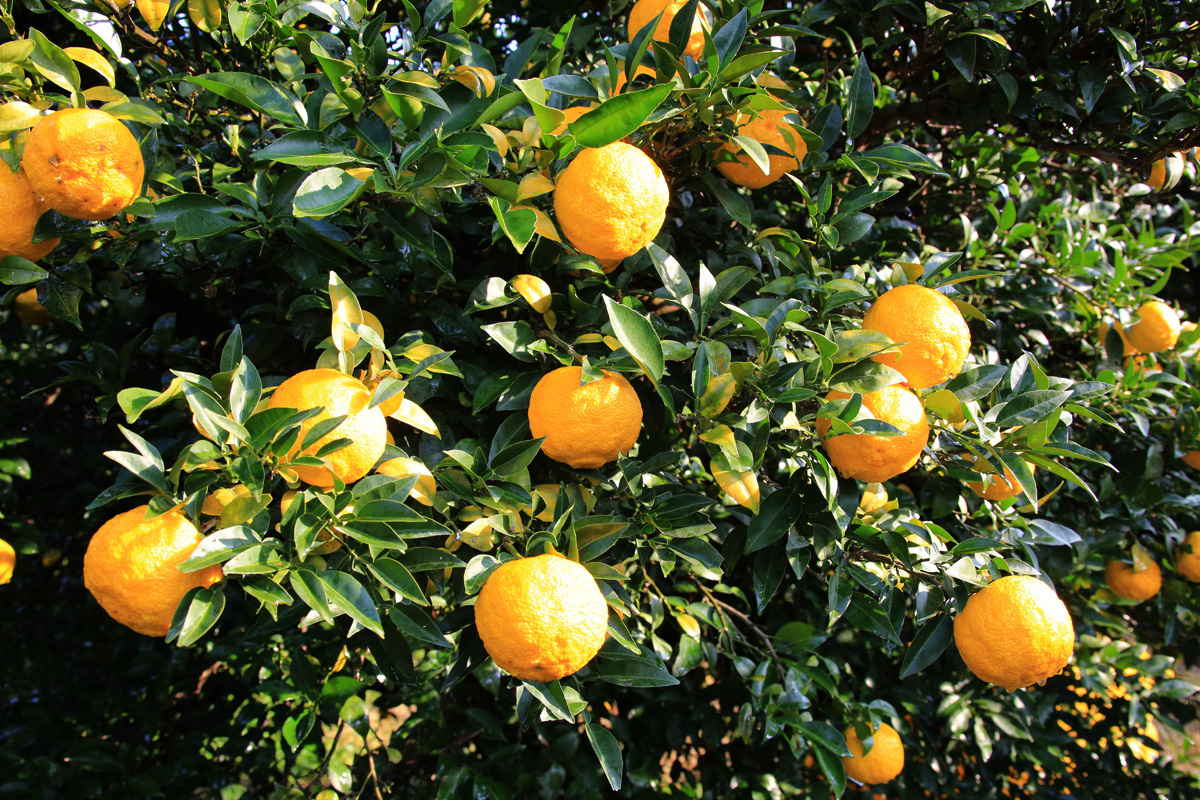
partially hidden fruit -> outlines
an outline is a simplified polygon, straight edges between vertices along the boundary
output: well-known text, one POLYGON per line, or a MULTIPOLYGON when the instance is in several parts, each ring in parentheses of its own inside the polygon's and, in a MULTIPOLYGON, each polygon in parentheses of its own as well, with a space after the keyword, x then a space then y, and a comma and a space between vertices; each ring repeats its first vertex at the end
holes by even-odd
POLYGON ((210 516, 219 516, 227 505, 239 497, 250 494, 249 488, 242 483, 230 488, 223 487, 216 489, 207 496, 202 504, 201 513, 210 516))
POLYGON ((554 194, 554 208, 559 224, 573 247, 603 262, 619 261, 639 251, 657 235, 665 219, 670 190, 657 164, 637 147, 623 142, 615 142, 598 148, 584 148, 559 175, 554 194))
MULTIPOLYGON (((1022 488, 1010 469, 1006 465, 1003 476, 992 474, 990 478, 990 483, 985 487, 984 481, 970 482, 966 484, 974 493, 983 499, 995 501, 1001 501, 1022 493, 1022 488)), ((1036 469, 1035 465, 1030 465, 1030 471, 1036 469)))
POLYGON ((379 465, 375 472, 379 474, 397 478, 404 478, 413 475, 419 475, 417 482, 410 492, 409 497, 427 506, 432 506, 437 490, 436 482, 430 470, 419 460, 403 456, 399 456, 388 460, 379 465))
POLYGON ((582 367, 560 367, 542 377, 533 390, 528 407, 528 418, 533 437, 546 437, 541 449, 549 457, 577 469, 601 467, 629 451, 637 440, 641 428, 642 406, 635 390, 621 374, 605 371, 603 378, 582 385, 582 367))
POLYGON ((882 723, 872 731, 872 746, 869 752, 864 752, 864 746, 852 725, 844 731, 847 747, 854 755, 842 759, 847 777, 862 784, 871 785, 890 782, 900 774, 904 765, 904 748, 898 733, 888 723, 882 723))
POLYGON ((485 649, 499 667, 519 679, 548 682, 573 674, 587 664, 598 652, 607 635, 608 606, 595 579, 578 563, 554 554, 548 554, 504 562, 487 579, 475 604, 475 620, 485 649))
POLYGON ((29 326, 35 326, 43 324, 48 320, 48 312, 38 300, 36 288, 31 288, 18 294, 14 301, 14 311, 22 324, 29 326))
POLYGON ((1160 189, 1163 187, 1166 177, 1166 158, 1154 161, 1151 165, 1150 174, 1145 183, 1153 188, 1160 189))
POLYGON ((971 342, 970 331, 961 313, 951 300, 939 292, 916 284, 907 284, 893 288, 878 298, 863 316, 862 329, 881 332, 897 343, 903 342, 898 351, 877 354, 871 359, 896 369, 905 376, 907 386, 914 389, 924 389, 941 383, 958 374, 967 356, 971 342))
POLYGON ((36 262, 50 253, 61 242, 59 238, 33 243, 32 238, 36 224, 43 213, 51 209, 43 197, 33 190, 24 172, 14 173, 5 165, 0 164, 0 207, 4 213, 4 224, 0 226, 0 257, 17 256, 36 262))
MULTIPOLYGON (((651 23, 661 14, 658 24, 651 36, 654 41, 669 42, 671 24, 678 12, 687 4, 687 0, 638 0, 631 9, 629 13, 627 29, 627 40, 631 41, 638 32, 651 23)), ((708 21, 704 14, 703 6, 699 6, 694 16, 689 36, 683 54, 699 60, 704 53, 704 31, 710 27, 708 21)))
POLYGON ((0 539, 0 585, 10 583, 15 567, 16 554, 14 548, 5 540, 0 539))
MULTIPOLYGON (((929 438, 929 426, 921 400, 910 390, 897 386, 889 386, 875 392, 862 394, 862 406, 874 419, 889 423, 904 432, 898 436, 882 436, 870 434, 845 434, 825 439, 831 423, 827 419, 819 417, 816 422, 816 430, 830 460, 843 476, 869 482, 884 482, 911 468, 917 461, 929 438)), ((832 390, 826 396, 826 400, 848 399, 852 395, 832 390)))
POLYGON ((361 381, 332 369, 313 369, 297 373, 275 389, 268 403, 268 408, 290 408, 302 411, 318 407, 324 408, 321 412, 300 424, 300 433, 285 459, 314 455, 326 444, 338 439, 349 439, 351 444, 322 457, 327 467, 303 466, 292 467, 301 481, 315 486, 328 487, 333 486, 335 474, 343 483, 349 484, 365 476, 382 456, 386 445, 386 420, 379 407, 368 408, 372 393, 361 381), (343 415, 347 417, 339 426, 316 442, 301 450, 304 437, 318 422, 343 415))
POLYGON ((1181 325, 1178 315, 1172 307, 1160 301, 1152 300, 1143 304, 1136 312, 1140 320, 1128 329, 1127 336, 1130 343, 1140 353, 1156 353, 1174 349, 1181 332, 1181 325))
POLYGON ((1132 565, 1119 561, 1108 561, 1106 567, 1106 579, 1108 587, 1115 595, 1123 599, 1139 602, 1152 598, 1161 590, 1162 582, 1161 567, 1151 559, 1147 559, 1144 569, 1138 570, 1132 565))
POLYGON ((102 220, 110 218, 132 203, 141 193, 144 176, 144 164, 137 140, 119 120, 103 111, 84 108, 71 108, 57 111, 41 120, 30 132, 23 155, 22 166, 34 191, 42 195, 49 206, 65 216, 85 220, 102 220))
POLYGON ((739 114, 734 121, 738 127, 737 134, 780 149, 787 155, 768 152, 769 172, 764 172, 736 142, 728 142, 719 150, 735 154, 737 160, 717 162, 717 169, 734 184, 750 188, 761 188, 777 181, 786 173, 796 170, 807 153, 807 145, 797 130, 783 119, 790 112, 779 109, 769 109, 760 112, 753 118, 746 114, 739 114))
POLYGON ((84 557, 83 573, 85 586, 109 615, 118 622, 140 633, 151 636, 166 636, 176 609, 185 594, 194 587, 208 587, 222 579, 222 571, 218 564, 188 573, 179 570, 177 566, 188 558, 203 537, 193 523, 177 509, 147 520, 149 505, 143 505, 109 519, 91 539, 84 557))
POLYGON ((1200 582, 1200 531, 1195 531, 1188 534, 1180 545, 1176 555, 1176 568, 1179 574, 1188 580, 1194 582, 1200 582))
POLYGON ((566 133, 569 124, 575 122, 586 113, 594 109, 592 106, 574 106, 562 110, 566 118, 563 122, 548 134, 558 136, 566 133))
POLYGON ((1181 459, 1185 464, 1194 469, 1200 470, 1200 450, 1193 450, 1187 452, 1181 459))
POLYGON ((1068 662, 1073 652, 1075 637, 1072 621, 1066 606, 1051 587, 1036 577, 1011 575, 996 580, 971 597, 963 610, 954 620, 954 639, 960 654, 973 674, 982 680, 1001 686, 1011 691, 1037 683, 1058 673, 1068 662))

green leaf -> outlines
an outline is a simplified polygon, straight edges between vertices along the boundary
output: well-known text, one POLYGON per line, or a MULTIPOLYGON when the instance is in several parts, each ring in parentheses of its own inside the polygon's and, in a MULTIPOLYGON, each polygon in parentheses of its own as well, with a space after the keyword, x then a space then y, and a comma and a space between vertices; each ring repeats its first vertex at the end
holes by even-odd
POLYGON ((899 144, 886 144, 860 154, 862 157, 883 165, 898 167, 908 170, 931 173, 943 173, 942 167, 930 158, 907 145, 899 144))
POLYGON ((327 600, 369 630, 380 636, 384 635, 376 605, 371 595, 355 578, 344 572, 330 570, 316 574, 323 587, 327 600))
POLYGON ((183 598, 176 610, 167 635, 167 642, 174 640, 179 647, 187 647, 197 641, 214 626, 219 619, 225 607, 225 598, 223 590, 218 587, 194 587, 183 598))
POLYGON ((569 131, 582 147, 600 147, 625 138, 638 129, 670 94, 673 87, 669 85, 661 85, 638 91, 623 93, 605 101, 597 108, 590 111, 568 126, 569 131))
POLYGON ((297 131, 280 137, 267 146, 252 153, 251 158, 255 160, 264 160, 303 167, 321 167, 338 165, 360 161, 351 150, 338 144, 326 134, 315 131, 297 131))
POLYGON ((1003 378, 1007 371, 1006 367, 998 365, 984 365, 962 373, 947 384, 946 389, 952 392, 962 402, 971 402, 981 400, 990 394, 1003 378))
POLYGON ((526 248, 533 239, 536 233, 536 214, 533 209, 527 208, 512 210, 507 202, 498 197, 490 197, 489 203, 502 230, 519 254, 523 254, 526 248))
POLYGON ((441 648, 452 649, 454 645, 443 635, 427 612, 417 606, 399 605, 388 608, 388 618, 402 632, 408 637, 415 639, 419 642, 441 648))
POLYGON ((605 294, 604 300, 610 322, 617 338, 655 385, 661 380, 665 369, 665 362, 662 345, 649 320, 629 307, 616 303, 605 294))
POLYGON ((298 217, 311 217, 318 218, 330 215, 340 210, 355 199, 365 190, 367 183, 357 179, 339 167, 329 167, 313 173, 306 177, 298 189, 293 202, 293 212, 298 217))
POLYGON ((591 663, 594 670, 601 679, 617 685, 640 688, 675 686, 680 682, 667 671, 661 659, 651 651, 643 651, 639 654, 634 654, 627 651, 613 649, 600 652, 591 663))
POLYGON ((188 558, 178 566, 181 572, 189 573, 226 561, 249 548, 262 542, 261 537, 246 525, 241 525, 219 530, 209 534, 199 543, 188 558))
POLYGON ((900 679, 904 679, 919 672, 934 663, 948 647, 953 638, 953 628, 951 616, 945 614, 941 614, 934 619, 927 622, 918 630, 906 652, 901 665, 900 679))
MULTIPOLYGON (((18 256, 8 256, 0 260, 0 283, 12 286, 19 286, 34 283, 48 277, 49 273, 44 269, 33 262, 18 256)), ((8 168, 0 164, 0 168, 8 168)))
POLYGON ((574 717, 569 708, 560 683, 556 680, 549 683, 544 683, 522 680, 522 684, 526 691, 535 697, 552 716, 562 721, 571 722, 574 717))
POLYGON ((390 558, 380 558, 372 562, 367 563, 368 570, 382 583, 392 591, 411 601, 420 605, 428 605, 429 601, 408 569, 402 564, 390 558))
POLYGON ((745 552, 750 553, 770 545, 786 534, 788 530, 798 519, 803 509, 801 496, 789 488, 782 488, 769 495, 762 501, 759 513, 751 519, 748 528, 745 552))
POLYGON ((464 27, 476 18, 483 10, 487 4, 487 0, 453 0, 453 17, 454 25, 458 27, 464 27))
POLYGON ((36 46, 30 57, 31 62, 38 73, 67 92, 79 92, 81 88, 80 76, 76 65, 67 53, 36 29, 30 28, 29 38, 36 46))
POLYGON ((234 72, 220 72, 201 75, 188 75, 187 80, 209 90, 222 97, 250 108, 294 127, 301 128, 307 124, 307 112, 297 98, 274 83, 258 75, 234 72))
POLYGON ((850 139, 856 139, 867 127, 874 112, 875 95, 874 82, 864 55, 860 55, 850 82, 848 93, 847 134, 850 139))
POLYGON ((996 409, 995 425, 1002 428, 1029 424, 1037 421, 1066 402, 1071 396, 1070 391, 1044 390, 1035 390, 1020 395, 996 409))
POLYGON ((599 724, 589 723, 584 727, 587 737, 611 787, 614 792, 619 792, 622 784, 623 761, 619 744, 613 734, 599 724))

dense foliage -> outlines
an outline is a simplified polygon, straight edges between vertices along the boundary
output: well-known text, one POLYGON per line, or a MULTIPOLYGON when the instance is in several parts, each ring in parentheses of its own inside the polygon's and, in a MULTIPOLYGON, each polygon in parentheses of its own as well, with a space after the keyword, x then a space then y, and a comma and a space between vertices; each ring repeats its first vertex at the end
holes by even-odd
POLYGON ((902 734, 908 763, 883 796, 1193 797, 1199 785, 1186 728, 1196 731, 1197 588, 1174 572, 1177 544, 1200 525, 1199 474, 1180 460, 1200 433, 1196 329, 1169 352, 1127 358, 1118 331, 1154 296, 1196 321, 1197 162, 1173 160, 1160 192, 1145 184, 1152 162, 1200 144, 1200 18, 1184 0, 1112 3, 1017 0, 816 4, 691 0, 668 42, 627 41, 624 4, 189 0, 4 0, 0 12, 13 37, 0 46, 0 159, 17 166, 31 118, 10 105, 103 107, 136 132, 146 161, 147 195, 106 223, 43 216, 38 233, 64 239, 49 258, 0 262, 5 304, 33 285, 52 319, 30 327, 10 313, 0 327, 0 528, 20 553, 5 601, 0 795, 26 797, 599 797, 608 793, 817 798, 845 793, 843 729, 857 721, 886 720, 902 734), (962 375, 922 394, 935 433, 916 468, 888 483, 885 509, 858 513, 862 484, 837 476, 813 431, 819 413, 840 430, 895 432, 822 399, 830 389, 864 393, 897 382, 896 372, 867 358, 888 342, 859 329, 865 306, 889 287, 911 280, 945 291, 969 319, 974 344, 962 375), (281 509, 287 476, 274 469, 297 420, 255 411, 263 389, 315 364, 384 375, 377 399, 402 387, 409 405, 388 452, 422 459, 438 481, 434 505, 400 504, 417 480, 372 477, 281 509), (548 685, 511 679, 486 658, 470 606, 492 566, 551 545, 588 565, 612 606, 608 643, 586 670, 548 685), (227 580, 189 598, 166 645, 110 621, 82 585, 81 560, 91 534, 111 515, 145 501, 162 510, 181 502, 212 536, 195 563, 223 563, 227 580), (610 273, 557 239, 552 181, 577 149, 627 138, 657 160, 672 191, 666 224, 654 243, 610 273), (1045 685, 1009 694, 970 675, 952 645, 952 618, 977 588, 1006 573, 1041 575, 1054 584, 1076 624, 1075 659, 1045 685), (636 450, 602 470, 572 470, 539 454, 524 412, 534 383, 555 366, 621 371, 635 386, 646 414, 636 450), (739 190, 714 170, 739 109, 795 108, 809 149, 800 170, 762 190, 739 190), (1128 559, 1137 545, 1164 567, 1163 592, 1137 605, 1105 590, 1105 562, 1128 559), (756 475, 762 507, 754 514, 717 488, 713 468, 756 475), (1007 465, 1024 491, 1005 502, 982 501, 964 485, 1007 465), (551 310, 536 313, 511 284, 519 273, 540 276, 554 291, 551 310), (677 57, 693 13, 712 19, 702 60, 677 57), (251 491, 218 516, 200 515, 207 494, 240 483, 251 491), (601 103, 558 137, 564 106, 601 103), (360 324, 359 307, 379 317, 384 336, 360 324), (333 529, 345 546, 321 549, 317 536, 333 529))

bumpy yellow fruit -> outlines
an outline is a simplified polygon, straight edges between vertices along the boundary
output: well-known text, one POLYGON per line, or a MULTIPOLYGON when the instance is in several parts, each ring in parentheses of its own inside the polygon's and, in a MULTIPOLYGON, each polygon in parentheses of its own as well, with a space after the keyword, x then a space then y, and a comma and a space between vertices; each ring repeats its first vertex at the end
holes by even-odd
POLYGON ((1140 602, 1154 597, 1161 590, 1162 582, 1161 569, 1156 562, 1150 561, 1146 569, 1135 571, 1131 565, 1116 560, 1107 562, 1106 569, 1106 577, 1108 588, 1116 595, 1124 599, 1140 602))
POLYGON ((608 607, 596 581, 582 565, 557 555, 548 554, 505 562, 488 577, 475 604, 475 620, 485 649, 498 666, 519 679, 548 682, 576 673, 597 654, 607 635, 608 607))
POLYGON ((178 565, 189 558, 202 536, 189 519, 176 509, 147 521, 148 504, 115 516, 105 523, 90 540, 84 559, 83 572, 85 586, 109 615, 118 622, 140 633, 151 636, 166 636, 176 609, 185 594, 194 587, 208 587, 222 579, 222 570, 218 564, 190 573, 180 572, 178 565))
POLYGON ((1059 672, 1072 656, 1075 638, 1072 622, 1067 608, 1051 587, 1035 577, 1014 575, 1000 578, 972 596, 954 622, 954 638, 960 654, 970 670, 980 679, 1003 687, 1011 691, 1037 683, 1059 672))
POLYGON ((1177 552, 1176 566, 1177 572, 1191 582, 1200 582, 1200 531, 1195 531, 1188 534, 1181 544, 1177 552))
MULTIPOLYGON (((651 37, 653 41, 669 42, 671 24, 676 14, 687 4, 687 0, 638 0, 629 13, 627 29, 627 40, 631 41, 638 32, 651 23, 661 13, 662 15, 651 37)), ((704 49, 704 31, 710 28, 701 5, 694 16, 688 41, 684 49, 683 54, 698 60, 702 57, 704 49)))
MULTIPOLYGON (((929 427, 921 400, 913 392, 898 386, 890 386, 878 391, 862 394, 863 406, 875 419, 889 423, 903 431, 903 435, 886 437, 870 434, 845 434, 825 439, 831 423, 826 419, 817 418, 816 430, 831 462, 843 476, 869 482, 884 482, 911 468, 917 461, 929 438, 929 427)), ((826 395, 827 400, 848 399, 852 395, 832 390, 826 395)))
POLYGON ((268 408, 288 408, 303 410, 320 407, 324 411, 301 423, 299 437, 285 458, 294 458, 300 455, 313 455, 329 442, 343 438, 351 440, 351 444, 323 457, 327 467, 297 466, 293 468, 302 482, 327 488, 333 485, 334 474, 344 483, 349 484, 365 476, 382 456, 386 445, 386 420, 379 407, 368 408, 372 393, 363 383, 352 377, 331 369, 313 369, 298 373, 276 388, 268 403, 268 408), (301 445, 307 432, 321 421, 344 415, 348 416, 337 428, 301 452, 301 445))
POLYGON ((604 262, 619 261, 639 251, 657 235, 664 221, 669 198, 669 189, 657 164, 638 148, 623 142, 615 142, 602 147, 583 149, 559 176, 554 193, 555 213, 563 232, 575 248, 604 262))
POLYGON ((717 162, 717 169, 734 184, 750 188, 760 188, 779 180, 784 174, 796 170, 807 153, 807 145, 797 130, 784 119, 788 111, 775 109, 761 111, 753 120, 749 115, 739 114, 734 121, 738 126, 738 135, 744 136, 764 144, 776 147, 791 155, 782 155, 768 152, 769 172, 765 172, 734 142, 727 143, 719 150, 736 154, 736 160, 717 162))
POLYGON ((907 386, 914 389, 924 389, 938 384, 958 374, 967 356, 971 342, 970 331, 961 313, 951 300, 941 293, 917 284, 907 284, 891 289, 876 300, 864 315, 862 329, 881 332, 896 343, 905 342, 898 350, 871 356, 874 361, 893 367, 905 376, 907 386))
POLYGON ((18 256, 34 262, 48 255, 61 241, 57 238, 36 243, 32 242, 33 233, 40 216, 50 208, 42 196, 34 191, 24 172, 14 173, 4 164, 0 164, 0 207, 4 214, 3 223, 0 227, 0 258, 18 256))
POLYGON ((30 132, 23 155, 22 166, 33 189, 44 197, 47 204, 65 216, 85 220, 103 220, 112 217, 133 202, 141 193, 144 176, 144 165, 137 140, 119 120, 103 111, 84 108, 71 108, 57 111, 41 120, 30 132))
POLYGON ((873 746, 869 752, 865 753, 863 744, 859 739, 853 725, 844 731, 847 747, 854 755, 842 758, 847 777, 862 784, 869 785, 889 782, 899 775, 904 765, 904 748, 898 733, 888 724, 882 723, 872 733, 873 746))
POLYGON ((1175 310, 1161 301, 1153 300, 1143 304, 1137 311, 1140 320, 1129 328, 1127 335, 1129 342, 1139 353, 1156 353, 1174 349, 1181 332, 1181 323, 1175 310))
POLYGON ((618 455, 628 452, 636 441, 641 427, 642 407, 635 390, 621 374, 605 371, 605 378, 582 385, 582 367, 562 367, 545 375, 535 387, 530 398, 528 417, 533 437, 546 437, 541 451, 551 458, 577 469, 598 468, 617 459, 618 455))

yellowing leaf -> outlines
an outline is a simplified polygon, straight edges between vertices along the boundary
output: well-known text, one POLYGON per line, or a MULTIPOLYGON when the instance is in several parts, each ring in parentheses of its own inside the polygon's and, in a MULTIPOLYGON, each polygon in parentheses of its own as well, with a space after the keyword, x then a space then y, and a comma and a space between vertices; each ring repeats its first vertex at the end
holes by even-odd
POLYGON ((404 357, 416 363, 418 363, 431 356, 444 352, 442 349, 428 343, 420 342, 407 348, 403 353, 404 357))
POLYGON ((199 30, 208 33, 220 27, 223 16, 221 0, 187 0, 187 8, 189 17, 193 23, 199 30))
POLYGON ((357 180, 365 182, 371 179, 375 171, 373 168, 365 167, 358 167, 345 170, 348 175, 357 180))
POLYGON ((699 438, 703 441, 710 444, 714 444, 718 446, 732 457, 736 458, 738 454, 738 449, 734 433, 730 427, 724 424, 720 424, 701 434, 699 438))
POLYGON ((603 341, 603 337, 601 334, 591 333, 579 335, 574 341, 573 344, 579 345, 599 343, 603 341))
POLYGON ((406 398, 401 403, 400 408, 390 416, 428 434, 439 437, 440 433, 436 425, 426 412, 419 405, 406 398))
POLYGON ((555 184, 539 172, 534 172, 522 178, 519 185, 517 199, 519 204, 531 198, 543 195, 554 191, 555 184))
POLYGON ((619 340, 615 336, 607 335, 602 338, 604 343, 610 350, 615 351, 619 349, 623 346, 619 340))
POLYGON ((136 9, 152 31, 157 31, 162 25, 169 11, 170 5, 170 0, 136 0, 136 9))
POLYGON ((362 311, 356 296, 332 270, 329 279, 329 288, 332 311, 332 323, 331 332, 334 345, 338 352, 349 352, 358 342, 360 337, 349 325, 354 324, 363 324, 364 320, 362 311))
POLYGON ((535 232, 542 237, 561 243, 561 239, 556 227, 547 214, 539 209, 526 205, 514 205, 512 210, 530 210, 534 212, 535 216, 535 232))
POLYGON ((756 476, 752 471, 729 471, 721 464, 714 460, 711 470, 714 478, 721 489, 740 505, 758 514, 760 504, 760 492, 756 476))
POLYGON ((706 388, 698 403, 700 414, 707 418, 711 418, 722 413, 726 408, 731 400, 736 388, 736 381, 732 373, 724 373, 711 378, 706 388))
POLYGON ((540 313, 545 313, 550 307, 552 299, 550 286, 541 278, 533 275, 521 274, 512 279, 512 286, 533 309, 540 313))
POLYGON ((100 74, 111 87, 115 86, 115 72, 111 64, 97 51, 80 47, 68 47, 63 50, 71 59, 92 69, 100 74))
POLYGON ((685 634, 690 637, 699 640, 701 631, 698 621, 690 615, 686 614, 678 614, 675 618, 678 623, 685 634))
POLYGON ((910 262, 898 262, 898 264, 904 271, 910 281, 914 281, 918 279, 923 275, 924 269, 920 263, 910 262))
POLYGON ((104 86, 87 87, 83 92, 84 98, 90 103, 122 103, 128 101, 128 96, 121 92, 112 88, 104 86))
POLYGON ((484 123, 479 126, 494 142, 501 158, 506 157, 509 150, 509 143, 505 134, 498 127, 484 123))
POLYGON ((469 88, 480 98, 487 97, 494 92, 496 84, 495 76, 489 70, 479 67, 460 64, 456 66, 454 73, 451 77, 469 88))
POLYGON ((1151 568, 1156 565, 1152 555, 1139 544, 1134 544, 1131 549, 1133 565, 1133 572, 1138 573, 1151 568))

